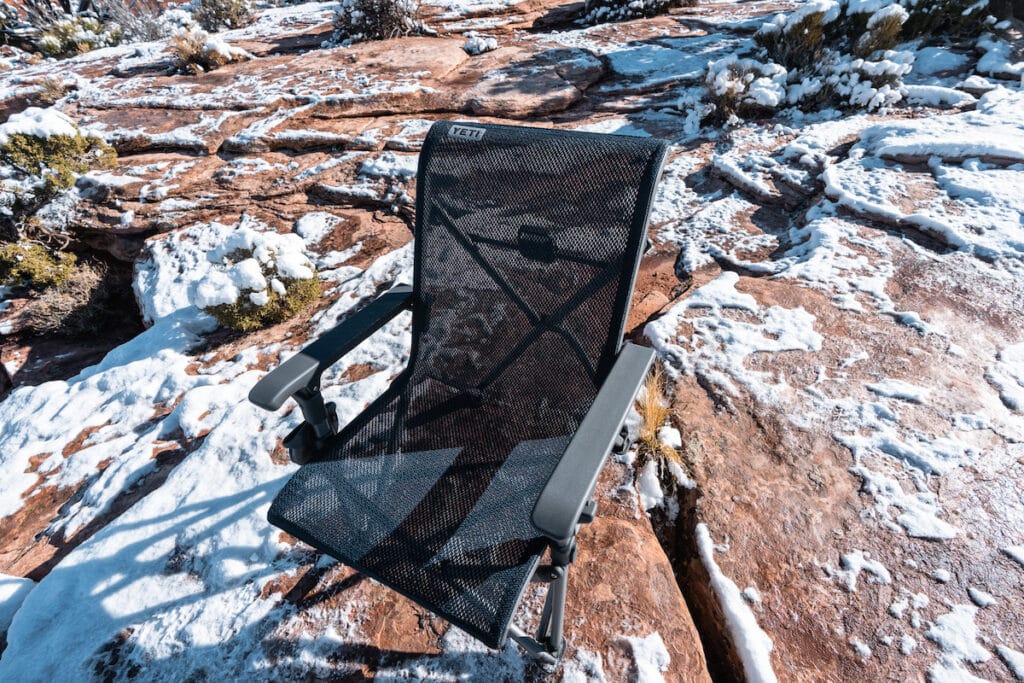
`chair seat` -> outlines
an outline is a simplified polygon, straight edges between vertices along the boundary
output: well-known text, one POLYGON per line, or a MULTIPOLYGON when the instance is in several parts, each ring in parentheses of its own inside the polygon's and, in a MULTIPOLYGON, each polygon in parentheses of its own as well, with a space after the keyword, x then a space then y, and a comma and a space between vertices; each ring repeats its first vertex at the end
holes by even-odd
MULTIPOLYGON (((333 452, 341 457, 303 465, 277 496, 268 515, 271 522, 298 538, 400 592, 495 648, 502 646, 517 603, 546 546, 529 519, 537 497, 571 439, 567 436, 521 441, 512 447, 496 442, 358 455, 338 443, 333 452)), ((486 415, 487 411, 460 411, 473 415, 486 415)), ((488 433, 478 425, 475 434, 488 433)), ((346 441, 361 441, 349 434, 346 441)))

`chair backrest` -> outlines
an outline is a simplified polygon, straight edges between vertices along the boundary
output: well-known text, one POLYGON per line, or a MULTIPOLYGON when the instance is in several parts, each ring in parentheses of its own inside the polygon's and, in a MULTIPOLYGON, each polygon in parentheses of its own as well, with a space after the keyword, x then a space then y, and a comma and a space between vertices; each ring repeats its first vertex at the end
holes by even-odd
POLYGON ((433 124, 422 149, 417 184, 413 382, 428 379, 445 386, 455 401, 496 404, 518 411, 518 418, 535 426, 525 431, 533 438, 572 433, 589 408, 620 347, 633 284, 646 239, 648 213, 667 147, 665 142, 649 138, 443 121, 433 124))

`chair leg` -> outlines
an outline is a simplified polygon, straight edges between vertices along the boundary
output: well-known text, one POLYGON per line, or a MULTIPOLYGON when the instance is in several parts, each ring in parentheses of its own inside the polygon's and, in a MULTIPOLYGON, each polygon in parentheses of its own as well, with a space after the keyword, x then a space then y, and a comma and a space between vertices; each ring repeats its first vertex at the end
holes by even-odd
POLYGON ((566 645, 563 632, 567 582, 568 565, 542 568, 538 573, 537 580, 547 582, 549 585, 536 637, 530 636, 514 625, 510 626, 509 637, 532 656, 547 666, 555 666, 563 655, 566 645))
POLYGON ((568 566, 562 568, 561 574, 549 586, 548 592, 545 603, 545 609, 550 604, 550 621, 538 635, 541 642, 546 642, 549 648, 560 657, 565 645, 563 634, 565 603, 566 599, 568 566))

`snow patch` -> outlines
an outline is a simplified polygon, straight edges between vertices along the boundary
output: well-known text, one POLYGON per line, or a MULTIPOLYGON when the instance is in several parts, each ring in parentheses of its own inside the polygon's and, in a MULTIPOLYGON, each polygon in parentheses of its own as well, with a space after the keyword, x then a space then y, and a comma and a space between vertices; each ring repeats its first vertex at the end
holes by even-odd
POLYGON ((749 607, 745 604, 742 594, 734 582, 725 576, 714 560, 714 545, 708 527, 701 522, 696 528, 698 549, 704 566, 709 574, 711 584, 723 612, 734 645, 740 657, 749 683, 775 683, 777 679, 771 664, 770 654, 774 646, 768 635, 761 629, 749 607))
POLYGON ((659 633, 655 632, 645 637, 623 637, 630 646, 637 670, 636 683, 663 683, 665 679, 663 674, 667 671, 670 663, 670 656, 659 633))
POLYGON ((0 574, 0 634, 7 632, 16 613, 35 584, 32 580, 25 578, 0 574))

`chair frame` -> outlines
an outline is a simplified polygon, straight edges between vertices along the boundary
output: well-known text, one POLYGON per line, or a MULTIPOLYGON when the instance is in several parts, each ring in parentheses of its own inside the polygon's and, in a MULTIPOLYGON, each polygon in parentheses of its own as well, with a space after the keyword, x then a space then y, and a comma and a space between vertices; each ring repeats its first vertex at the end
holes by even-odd
MULTIPOLYGON (((611 451, 626 452, 630 439, 624 424, 656 355, 652 349, 621 341, 620 330, 613 361, 595 399, 540 494, 531 515, 532 526, 547 540, 549 562, 538 564, 530 581, 549 585, 536 635, 531 636, 511 622, 500 644, 510 639, 545 665, 556 665, 565 651, 564 620, 569 568, 577 556, 576 536, 580 525, 592 522, 596 514, 595 487, 602 468, 611 451)), ((400 284, 358 310, 262 378, 250 391, 249 400, 261 408, 276 412, 290 397, 298 403, 305 420, 283 439, 292 460, 301 465, 309 462, 340 431, 335 405, 325 402, 320 389, 322 373, 400 313, 413 310, 413 326, 420 324, 427 311, 418 298, 417 287, 400 284)), ((664 160, 664 149, 647 173, 639 194, 650 202, 664 160)), ((623 307, 628 307, 638 268, 639 256, 633 270, 623 307)), ((414 278, 419 272, 421 255, 417 249, 414 278)), ((417 210, 423 210, 423 197, 417 197, 417 210)), ((638 218, 646 224, 647 212, 638 218)), ((421 156, 420 175, 424 170, 421 156)))

